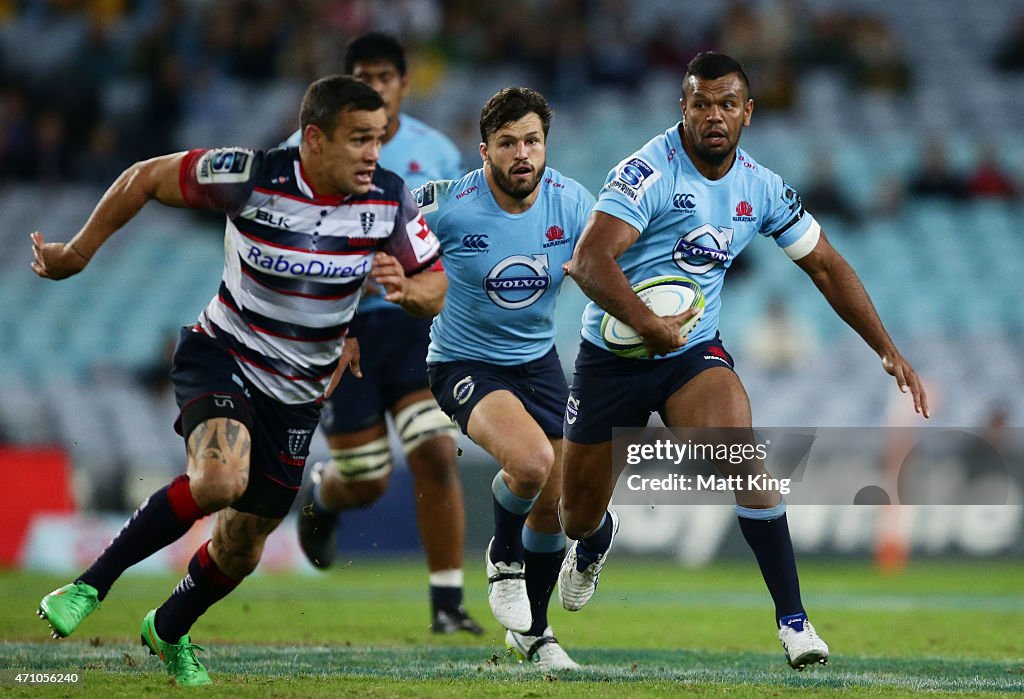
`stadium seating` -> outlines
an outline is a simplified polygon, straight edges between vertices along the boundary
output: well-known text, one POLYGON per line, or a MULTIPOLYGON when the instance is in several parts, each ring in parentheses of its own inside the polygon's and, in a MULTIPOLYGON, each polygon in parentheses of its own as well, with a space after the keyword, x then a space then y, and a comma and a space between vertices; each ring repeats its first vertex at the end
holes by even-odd
MULTIPOLYGON (((884 17, 901 40, 914 69, 914 90, 903 98, 860 94, 829 73, 812 71, 802 76, 798 103, 789 115, 755 114, 754 126, 744 135, 744 147, 798 188, 808 185, 817 145, 827 144, 843 191, 861 215, 859 223, 821 218, 834 243, 856 268, 890 330, 920 371, 948 397, 936 419, 943 424, 977 425, 996 401, 1009 405, 1015 423, 1024 418, 1024 304, 1020 303, 1024 204, 908 201, 902 210, 883 217, 873 214, 880 180, 906 181, 931 135, 943 134, 954 166, 967 166, 990 134, 998 134, 1000 161, 1020 178, 1024 143, 1016 102, 1024 87, 1024 77, 995 73, 988 64, 992 49, 1020 5, 1014 0, 989 0, 964 13, 956 2, 860 0, 852 5, 884 17)), ((28 232, 40 227, 49 239, 66 240, 84 221, 101 191, 68 186, 52 191, 25 185, 0 187, 0 208, 6 216, 0 239, 9 253, 0 260, 0 426, 10 441, 34 444, 54 436, 68 448, 81 472, 102 478, 122 471, 161 470, 180 457, 180 444, 167 425, 174 408, 145 396, 131 375, 157 359, 168 336, 195 317, 215 291, 223 259, 220 225, 153 205, 108 243, 82 277, 58 284, 38 279, 29 270, 28 232)), ((744 254, 749 269, 726 284, 721 333, 736 356, 752 400, 756 423, 782 425, 884 425, 893 390, 874 357, 769 240, 755 240, 744 254), (822 350, 804 369, 783 376, 760 373, 742 357, 743 334, 777 292, 819 338, 822 350)), ((596 193, 610 167, 677 119, 678 78, 658 73, 631 95, 597 89, 582 103, 557 107, 549 162, 596 193)), ((301 90, 286 81, 262 89, 258 101, 245 88, 230 84, 178 136, 181 147, 233 143, 268 144, 286 122, 301 90), (246 119, 233 118, 244 105, 246 119)), ((515 71, 451 69, 442 99, 414 96, 408 106, 440 123, 459 123, 478 106, 479 96, 516 81, 515 71)), ((558 305, 558 342, 564 367, 571 372, 584 299, 576 288, 566 288, 558 305)), ((103 96, 111 114, 130 113, 140 87, 126 80, 108 83, 103 96)), ((680 4, 660 1, 650 16, 673 16, 680 4)), ((851 5, 833 0, 807 2, 814 11, 851 5)), ((716 15, 709 4, 701 12, 708 21, 716 15)))

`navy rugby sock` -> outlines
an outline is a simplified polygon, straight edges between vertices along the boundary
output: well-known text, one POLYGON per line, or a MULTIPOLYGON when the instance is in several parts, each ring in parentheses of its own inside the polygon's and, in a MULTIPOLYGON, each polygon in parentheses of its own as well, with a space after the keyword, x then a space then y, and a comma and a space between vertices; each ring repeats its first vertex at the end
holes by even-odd
POLYGON ((522 498, 512 493, 502 476, 502 471, 498 471, 492 482, 494 525, 494 541, 491 547, 490 556, 492 562, 501 562, 514 563, 523 561, 522 531, 527 517, 536 498, 522 498))
POLYGON ((158 636, 166 643, 177 643, 180 638, 186 634, 198 618, 213 604, 223 598, 238 586, 241 580, 229 577, 220 570, 208 553, 209 540, 201 545, 190 561, 187 574, 177 586, 167 600, 157 610, 154 622, 158 636))
POLYGON ((742 534, 755 555, 763 577, 774 602, 776 621, 786 616, 803 613, 796 563, 784 503, 767 511, 737 507, 738 518, 742 534), (753 519, 751 515, 764 518, 753 519), (781 507, 782 514, 776 514, 781 507), (773 512, 775 517, 769 518, 773 512))
POLYGON ((522 535, 523 539, 527 594, 530 601, 533 623, 526 635, 535 636, 542 636, 548 625, 547 615, 549 602, 557 580, 565 552, 565 537, 563 533, 551 534, 537 532, 525 526, 522 535))
POLYGON ((611 544, 613 529, 613 521, 606 511, 598 528, 589 535, 580 540, 577 546, 577 570, 581 572, 601 555, 606 553, 611 544))
POLYGON ((463 588, 461 587, 430 585, 430 592, 431 606, 434 613, 441 609, 452 611, 456 610, 462 605, 463 599, 463 588))
POLYGON ((143 502, 103 552, 78 579, 97 589, 99 599, 103 600, 118 577, 127 569, 180 538, 190 529, 193 523, 207 514, 200 509, 190 492, 188 475, 183 475, 176 478, 167 486, 154 493, 143 502))

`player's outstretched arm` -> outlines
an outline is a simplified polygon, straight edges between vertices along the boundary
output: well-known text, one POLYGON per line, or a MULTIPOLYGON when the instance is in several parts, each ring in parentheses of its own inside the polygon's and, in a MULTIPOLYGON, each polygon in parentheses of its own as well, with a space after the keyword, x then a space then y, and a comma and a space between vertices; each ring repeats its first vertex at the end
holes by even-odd
POLYGON ((571 259, 564 267, 565 272, 574 280, 585 294, 607 312, 636 330, 642 338, 650 356, 666 355, 686 343, 678 330, 698 312, 692 308, 681 315, 658 317, 639 299, 616 260, 638 239, 639 233, 633 226, 618 218, 596 210, 591 214, 571 259))
POLYGON ((410 314, 423 317, 432 317, 438 314, 443 306, 448 284, 446 273, 440 267, 428 269, 412 276, 406 276, 405 271, 398 259, 386 253, 378 252, 375 257, 371 275, 374 282, 385 288, 385 300, 399 305, 410 314))
POLYGON ((120 175, 101 198, 84 226, 68 243, 46 243, 41 232, 37 231, 31 234, 34 259, 31 266, 36 275, 55 280, 64 279, 82 271, 102 244, 114 233, 134 217, 151 198, 167 205, 182 207, 186 206, 179 184, 179 172, 182 160, 186 154, 182 152, 135 163, 120 175))
POLYGON ((814 249, 796 262, 810 277, 820 291, 840 317, 857 332, 880 357, 884 370, 895 378, 902 392, 910 392, 913 396, 915 411, 926 417, 930 417, 926 392, 919 378, 911 365, 899 351, 890 337, 856 272, 829 242, 823 231, 814 249))

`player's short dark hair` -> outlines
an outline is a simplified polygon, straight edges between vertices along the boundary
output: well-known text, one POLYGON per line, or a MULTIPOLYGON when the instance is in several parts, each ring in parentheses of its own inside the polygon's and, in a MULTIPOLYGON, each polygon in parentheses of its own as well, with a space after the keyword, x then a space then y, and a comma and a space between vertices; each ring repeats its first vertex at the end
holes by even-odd
POLYGON ((683 78, 682 91, 685 99, 687 80, 692 76, 705 80, 712 80, 732 74, 736 74, 740 77, 748 98, 750 94, 750 87, 748 78, 741 64, 735 59, 725 54, 708 51, 699 53, 689 62, 686 73, 683 78))
POLYGON ((384 107, 383 99, 372 87, 348 75, 332 75, 315 81, 308 88, 302 100, 300 111, 300 127, 304 131, 307 125, 314 124, 330 137, 333 133, 341 114, 347 111, 375 111, 384 107))
POLYGON ((344 57, 344 72, 352 74, 357 63, 364 61, 386 61, 394 65, 401 76, 406 75, 407 69, 405 50, 396 38, 388 34, 380 32, 369 32, 353 39, 346 45, 344 57))
POLYGON ((544 135, 547 136, 553 112, 546 100, 539 92, 525 87, 510 87, 502 90, 489 99, 482 109, 480 120, 480 130, 482 142, 487 142, 487 137, 509 123, 516 121, 530 113, 536 113, 541 121, 544 135))

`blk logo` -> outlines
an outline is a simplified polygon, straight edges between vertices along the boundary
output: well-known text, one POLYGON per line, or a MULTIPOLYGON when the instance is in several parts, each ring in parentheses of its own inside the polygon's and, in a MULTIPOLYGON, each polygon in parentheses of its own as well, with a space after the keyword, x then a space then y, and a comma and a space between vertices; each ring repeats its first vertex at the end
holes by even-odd
POLYGON ((289 220, 282 215, 275 216, 273 213, 262 209, 257 209, 255 216, 256 220, 267 224, 267 225, 279 228, 290 229, 289 220))

